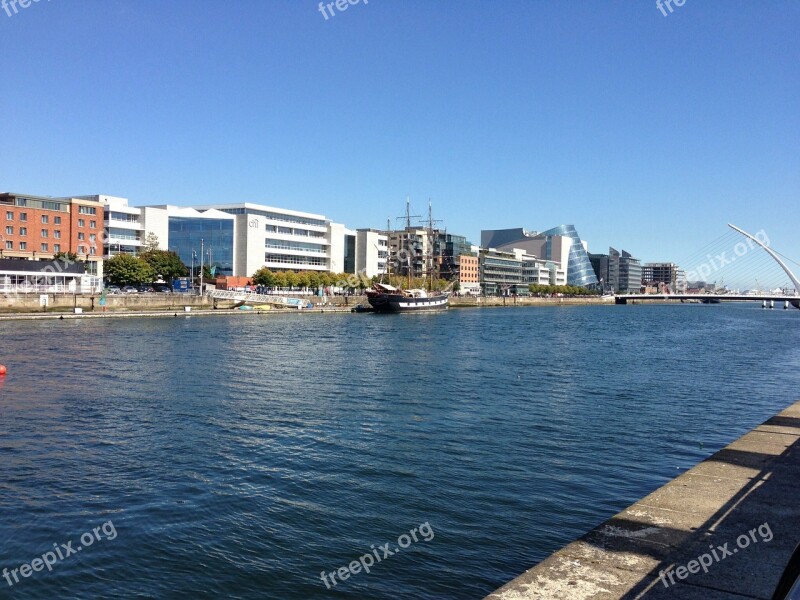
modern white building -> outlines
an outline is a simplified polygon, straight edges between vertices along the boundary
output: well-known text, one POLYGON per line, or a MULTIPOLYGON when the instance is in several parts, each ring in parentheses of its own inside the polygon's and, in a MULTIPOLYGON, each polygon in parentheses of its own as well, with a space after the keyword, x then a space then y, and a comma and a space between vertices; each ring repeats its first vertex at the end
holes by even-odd
POLYGON ((105 205, 104 220, 106 235, 104 242, 104 255, 109 258, 115 254, 123 253, 136 255, 143 250, 145 243, 145 235, 142 218, 142 212, 140 208, 128 206, 128 200, 124 198, 100 195, 96 198, 105 205))
MULTIPOLYGON (((221 275, 250 276, 263 266, 273 270, 308 270, 356 273, 357 233, 321 215, 251 203, 221 204, 187 207, 165 204, 130 207, 126 198, 103 195, 80 197, 100 201, 105 205, 105 220, 104 255, 108 257, 122 253, 137 255, 144 250, 149 234, 155 235, 160 249, 175 251, 187 266, 211 265, 221 275)), ((379 244, 380 260, 370 254, 366 268, 376 275, 385 265, 386 243, 385 235, 373 240, 370 233, 370 244, 379 244)))
POLYGON ((388 242, 388 237, 386 233, 373 229, 358 229, 356 232, 356 239, 355 244, 356 248, 355 269, 356 273, 362 273, 369 278, 380 275, 386 272, 386 264, 389 255, 388 242))
POLYGON ((231 215, 235 220, 235 255, 233 269, 233 275, 250 276, 259 269, 265 266, 271 270, 299 270, 340 272, 355 272, 355 233, 321 215, 251 203, 235 204, 218 204, 193 207, 202 212, 212 210, 231 215), (348 270, 349 262, 353 266, 348 270))

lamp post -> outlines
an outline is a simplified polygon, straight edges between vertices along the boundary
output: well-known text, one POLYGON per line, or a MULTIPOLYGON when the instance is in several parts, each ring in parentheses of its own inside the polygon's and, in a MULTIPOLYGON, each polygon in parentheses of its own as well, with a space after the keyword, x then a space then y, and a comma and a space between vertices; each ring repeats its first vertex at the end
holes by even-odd
POLYGON ((203 292, 203 270, 204 264, 203 266, 204 244, 204 240, 205 239, 201 238, 201 243, 200 266, 200 288, 199 292, 201 296, 203 292))

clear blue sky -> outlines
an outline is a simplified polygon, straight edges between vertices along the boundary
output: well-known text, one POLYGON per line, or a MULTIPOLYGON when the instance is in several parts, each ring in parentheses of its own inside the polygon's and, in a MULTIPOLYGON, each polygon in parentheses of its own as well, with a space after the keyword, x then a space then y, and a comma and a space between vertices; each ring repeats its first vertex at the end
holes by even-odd
POLYGON ((105 193, 130 198, 133 204, 164 203, 258 202, 321 213, 350 227, 384 227, 388 216, 402 215, 407 194, 420 215, 430 198, 449 231, 466 235, 477 244, 481 228, 525 227, 538 230, 573 222, 594 251, 621 246, 645 260, 680 260, 724 232, 728 220, 750 230, 766 229, 774 246, 800 261, 800 1, 689 0, 665 18, 652 1, 434 1, 364 0, 325 20, 315 1, 103 0, 42 0, 9 16, 0 9, 0 133, 0 190, 46 195, 105 193))

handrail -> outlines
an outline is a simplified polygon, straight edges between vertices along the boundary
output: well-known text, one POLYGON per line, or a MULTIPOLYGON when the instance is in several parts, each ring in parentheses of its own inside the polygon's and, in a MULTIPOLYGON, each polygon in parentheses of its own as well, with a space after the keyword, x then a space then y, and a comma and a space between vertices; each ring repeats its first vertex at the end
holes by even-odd
POLYGON ((304 306, 308 301, 307 299, 276 296, 246 292, 240 292, 229 290, 212 290, 206 293, 211 298, 218 299, 231 300, 239 302, 263 304, 276 304, 274 305, 297 307, 304 306))

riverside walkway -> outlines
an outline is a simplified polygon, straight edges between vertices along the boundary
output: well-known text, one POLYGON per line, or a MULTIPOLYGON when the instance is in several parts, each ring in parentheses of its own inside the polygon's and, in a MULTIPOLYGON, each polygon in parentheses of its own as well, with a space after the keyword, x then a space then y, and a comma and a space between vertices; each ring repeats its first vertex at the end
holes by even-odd
POLYGON ((666 599, 705 600, 770 599, 782 573, 800 539, 800 401, 554 554, 490 595, 486 600, 603 600, 666 599))

